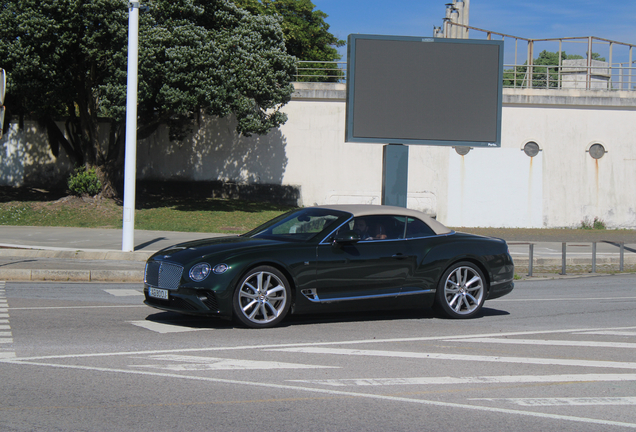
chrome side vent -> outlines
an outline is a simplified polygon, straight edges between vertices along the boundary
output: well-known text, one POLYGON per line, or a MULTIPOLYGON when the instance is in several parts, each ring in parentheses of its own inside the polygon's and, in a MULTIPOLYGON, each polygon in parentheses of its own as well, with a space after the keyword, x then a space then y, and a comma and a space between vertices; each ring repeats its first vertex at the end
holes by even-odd
POLYGON ((304 289, 300 291, 307 299, 313 302, 320 302, 320 299, 317 294, 316 289, 304 289))

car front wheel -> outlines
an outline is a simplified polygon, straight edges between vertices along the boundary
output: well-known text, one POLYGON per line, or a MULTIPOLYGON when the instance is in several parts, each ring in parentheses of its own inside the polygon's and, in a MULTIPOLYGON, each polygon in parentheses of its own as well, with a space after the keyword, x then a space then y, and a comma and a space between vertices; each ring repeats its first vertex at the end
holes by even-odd
POLYGON ((234 315, 239 322, 251 328, 263 328, 272 327, 281 322, 289 311, 291 299, 291 292, 288 281, 280 271, 270 266, 260 266, 251 270, 240 279, 234 294, 233 303, 234 315))
POLYGON ((451 266, 443 275, 438 284, 436 295, 436 305, 450 318, 470 318, 477 314, 482 307, 485 300, 486 288, 485 278, 479 268, 475 265, 469 262, 460 262, 451 266))

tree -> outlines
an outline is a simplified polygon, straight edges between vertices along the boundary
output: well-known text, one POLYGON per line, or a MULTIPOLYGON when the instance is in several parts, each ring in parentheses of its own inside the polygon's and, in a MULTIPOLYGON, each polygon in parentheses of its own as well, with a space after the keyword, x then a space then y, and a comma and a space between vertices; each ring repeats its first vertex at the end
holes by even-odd
MULTIPOLYGON (((35 118, 46 126, 52 151, 57 155, 60 145, 78 165, 97 167, 103 182, 112 188, 121 178, 125 124, 128 0, 8 0, 0 8, 0 57, 10 79, 6 103, 10 115, 35 118), (106 119, 110 125, 106 139, 101 139, 100 121, 106 119), (66 136, 56 123, 56 119, 64 119, 66 136)), ((223 117, 234 115, 237 120, 237 132, 245 135, 265 133, 287 121, 280 108, 290 100, 293 89, 291 81, 295 71, 295 59, 286 52, 279 19, 271 16, 253 15, 237 7, 228 0, 146 0, 150 12, 140 14, 139 56, 138 135, 142 139, 162 124, 170 126, 170 139, 181 139, 190 131, 201 113, 223 117)))
POLYGON ((287 52, 302 61, 314 61, 322 63, 314 63, 304 64, 300 80, 305 81, 317 80, 322 81, 338 81, 343 75, 336 64, 327 64, 323 62, 332 62, 342 59, 336 48, 345 45, 346 41, 340 40, 329 31, 330 26, 324 20, 329 16, 320 10, 315 10, 315 5, 309 0, 233 0, 237 5, 255 14, 274 16, 282 17, 282 26, 287 52), (326 79, 325 75, 332 76, 332 79, 326 79), (320 77, 311 79, 311 75, 320 77))

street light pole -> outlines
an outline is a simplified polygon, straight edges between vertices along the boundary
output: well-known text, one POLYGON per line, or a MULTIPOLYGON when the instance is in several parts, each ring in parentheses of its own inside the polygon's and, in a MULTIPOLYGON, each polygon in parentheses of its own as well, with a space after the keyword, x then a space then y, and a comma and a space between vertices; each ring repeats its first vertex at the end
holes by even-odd
POLYGON ((124 186, 123 230, 122 239, 122 251, 129 252, 134 251, 134 231, 136 176, 137 125, 137 101, 138 79, 138 50, 139 2, 130 2, 129 7, 128 56, 127 75, 127 97, 126 120, 125 151, 124 186))

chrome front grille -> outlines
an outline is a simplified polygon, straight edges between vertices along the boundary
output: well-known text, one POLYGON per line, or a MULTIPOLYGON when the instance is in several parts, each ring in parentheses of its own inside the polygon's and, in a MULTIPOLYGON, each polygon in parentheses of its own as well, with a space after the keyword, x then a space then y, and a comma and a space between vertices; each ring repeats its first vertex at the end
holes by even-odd
POLYGON ((166 262, 155 261, 151 261, 146 264, 144 282, 148 285, 159 288, 168 289, 174 289, 178 288, 184 268, 180 265, 166 262))

